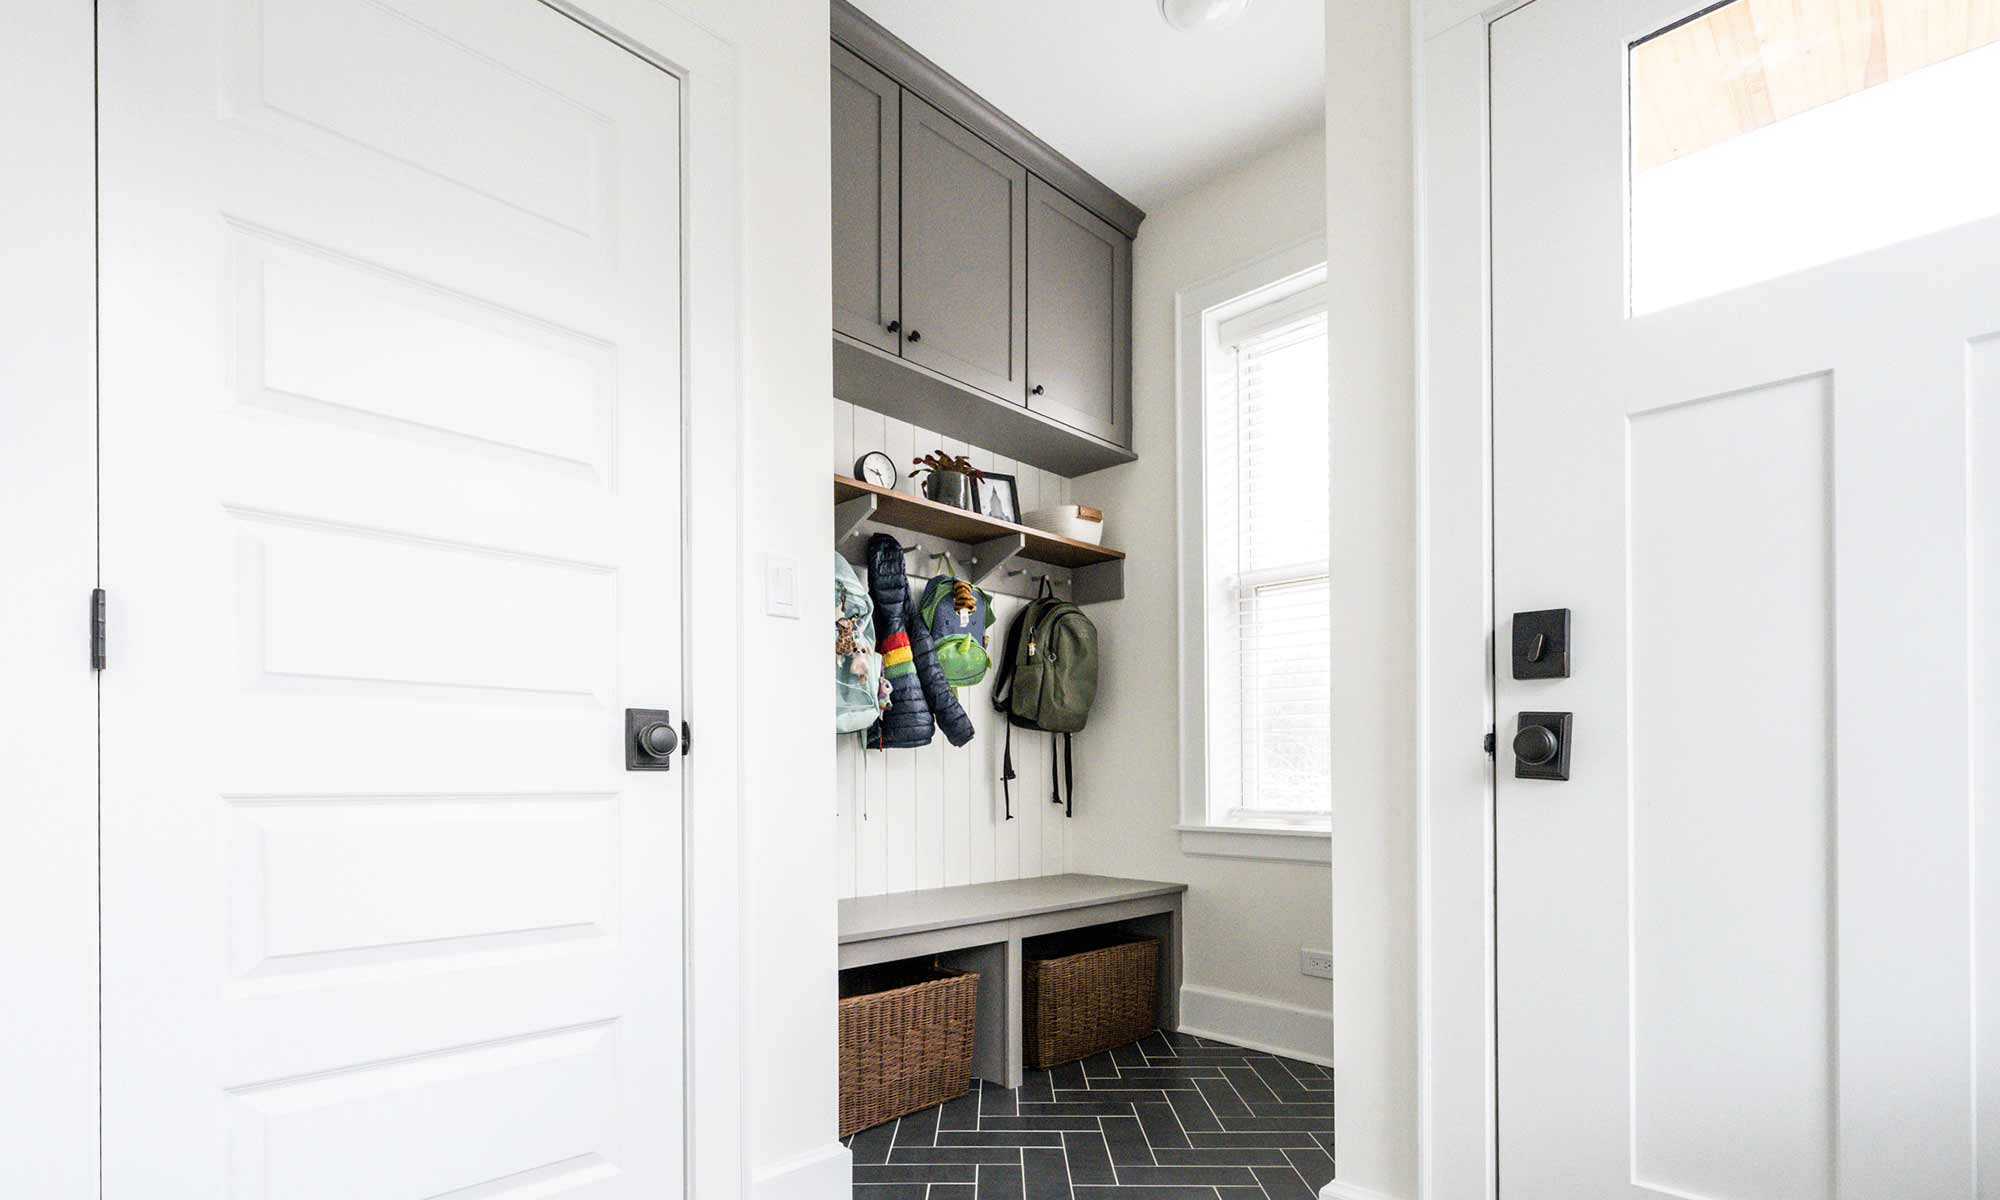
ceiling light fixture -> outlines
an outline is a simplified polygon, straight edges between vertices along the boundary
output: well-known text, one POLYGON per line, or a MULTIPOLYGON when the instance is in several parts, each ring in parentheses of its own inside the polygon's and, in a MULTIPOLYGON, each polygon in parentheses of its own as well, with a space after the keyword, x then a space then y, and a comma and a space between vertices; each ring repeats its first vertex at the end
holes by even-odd
POLYGON ((1223 28, 1239 19, 1250 5, 1251 0, 1160 0, 1161 13, 1166 22, 1174 28, 1184 32, 1207 32, 1223 28))

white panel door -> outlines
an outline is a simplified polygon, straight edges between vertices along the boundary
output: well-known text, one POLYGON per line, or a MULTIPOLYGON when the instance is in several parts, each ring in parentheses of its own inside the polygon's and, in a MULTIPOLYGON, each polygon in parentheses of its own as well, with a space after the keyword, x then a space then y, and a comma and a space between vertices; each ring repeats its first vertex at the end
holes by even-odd
POLYGON ((1729 1200, 2000 1196, 2000 1179, 1975 1184, 1975 944, 1991 953, 1991 929, 1975 926, 1972 828, 1992 814, 1992 784, 1971 779, 1968 419, 2000 412, 1993 376, 1970 371, 2000 334, 2000 220, 1988 219, 1636 317, 1627 315, 1627 46, 1686 15, 1682 1, 1536 0, 1492 26, 1492 260, 1497 757, 1498 1178, 1504 1195, 1539 1200, 1656 1196, 1729 1200), (1512 613, 1572 609, 1571 677, 1516 680, 1509 659, 1512 613), (1574 713, 1568 782, 1516 778, 1511 744, 1521 711, 1574 713))
POLYGON ((102 562, 116 650, 102 684, 103 1194, 132 1200, 675 1196, 682 1188, 682 772, 626 772, 623 708, 680 708, 680 124, 677 80, 535 0, 124 0, 101 6, 102 562))

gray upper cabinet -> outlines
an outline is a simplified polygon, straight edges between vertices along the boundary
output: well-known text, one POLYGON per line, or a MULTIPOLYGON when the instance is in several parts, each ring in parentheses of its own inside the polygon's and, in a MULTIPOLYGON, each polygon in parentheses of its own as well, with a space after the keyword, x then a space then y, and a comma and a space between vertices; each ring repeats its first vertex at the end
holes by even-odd
POLYGON ((898 350, 900 261, 900 87, 891 79, 836 43, 832 49, 832 232, 833 326, 836 331, 891 352, 898 350))
POLYGON ((1130 410, 1131 243, 1124 235, 1036 176, 1030 179, 1028 225, 1028 404, 1031 409, 1119 446, 1131 446, 1130 410))
POLYGON ((1071 476, 1134 460, 1131 376, 1132 244, 1146 214, 844 0, 831 0, 833 384, 841 399, 1018 461, 1071 476))
POLYGON ((903 93, 902 286, 903 290, 903 357, 1017 405, 1026 402, 1028 175, 1026 169, 910 92, 903 93))

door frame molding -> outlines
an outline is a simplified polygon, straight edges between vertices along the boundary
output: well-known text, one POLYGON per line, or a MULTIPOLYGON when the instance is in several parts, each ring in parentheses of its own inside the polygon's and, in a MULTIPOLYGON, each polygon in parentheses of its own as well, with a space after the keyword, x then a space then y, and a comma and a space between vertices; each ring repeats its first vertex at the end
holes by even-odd
POLYGON ((1492 478, 1490 163, 1490 25, 1530 0, 1413 0, 1417 266, 1418 735, 1415 891, 1419 980, 1416 1054, 1417 1196, 1467 1200, 1497 1197, 1497 1077, 1494 830, 1496 756, 1486 757, 1480 742, 1495 724, 1492 478))
MULTIPOLYGON (((55 5, 37 13, 25 35, 0 46, 0 89, 1 121, 30 151, 38 186, 0 197, 0 256, 20 267, 0 331, 0 362, 11 385, 0 423, 0 464, 9 446, 33 447, 37 471, 6 474, 22 481, 7 502, 38 513, 32 530, 0 523, 9 576, 30 585, 9 590, 0 606, 0 640, 11 628, 59 648, 46 662, 1 639, 0 656, 20 693, 39 697, 36 725, 23 728, 38 752, 8 790, 10 835, 0 846, 0 873, 18 910, 36 912, 34 935, 12 949, 13 968, 38 985, 17 1000, 40 1036, 0 1050, 7 1077, 36 1080, 32 1106, 8 1107, 0 1141, 7 1162, 50 1200, 88 1200, 98 1193, 97 739, 73 746, 47 732, 81 710, 67 700, 84 695, 94 714, 96 685, 83 652, 87 595, 95 581, 94 553, 79 557, 76 545, 95 546, 95 213, 77 198, 95 196, 95 13, 91 5, 55 5), (75 645, 48 631, 73 614, 75 645), (50 1064, 55 1053, 74 1069, 58 1075, 50 1064)), ((665 0, 639 6, 612 0, 541 0, 678 77, 682 87, 683 478, 686 494, 711 497, 699 522, 684 503, 683 707, 699 725, 701 751, 687 758, 684 788, 684 1087, 686 1195, 728 1199, 749 1191, 743 1141, 742 901, 740 609, 736 587, 694 587, 692 564, 703 563, 731 581, 742 578, 743 404, 740 357, 743 264, 738 49, 665 0)))

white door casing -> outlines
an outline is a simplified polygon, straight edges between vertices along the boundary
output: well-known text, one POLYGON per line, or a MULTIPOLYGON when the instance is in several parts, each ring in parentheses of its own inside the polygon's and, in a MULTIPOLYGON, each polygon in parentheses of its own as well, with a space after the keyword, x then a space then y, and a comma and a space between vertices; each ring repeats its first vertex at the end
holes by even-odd
POLYGON ((1626 315, 1625 62, 1627 44, 1684 16, 1685 4, 1536 0, 1491 26, 1494 591, 1496 609, 1498 1182, 1503 1194, 1554 1200, 1653 1195, 1728 1200, 1976 1194, 1975 1049, 1974 829, 1985 829, 1970 777, 1974 629, 1991 655, 1992 599, 1973 610, 1968 420, 1988 430, 2000 388, 2000 220, 1990 219, 1635 319, 1626 315), (1507 662, 1510 613, 1556 606, 1573 609, 1572 679, 1516 682, 1507 662), (1570 782, 1516 780, 1508 746, 1522 709, 1575 712, 1570 782))
POLYGON ((676 79, 538 2, 245 0, 221 6, 130 4, 100 10, 102 549, 121 656, 103 681, 104 1193, 155 1196, 672 1195, 682 1181, 682 772, 626 773, 621 708, 681 706, 681 95, 676 79))

